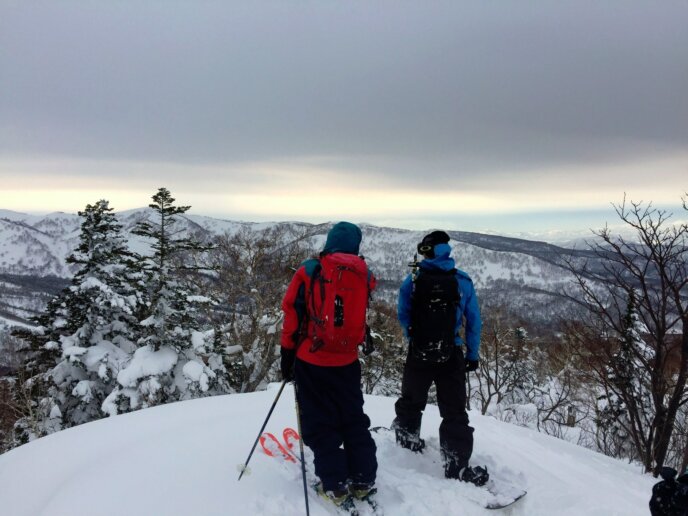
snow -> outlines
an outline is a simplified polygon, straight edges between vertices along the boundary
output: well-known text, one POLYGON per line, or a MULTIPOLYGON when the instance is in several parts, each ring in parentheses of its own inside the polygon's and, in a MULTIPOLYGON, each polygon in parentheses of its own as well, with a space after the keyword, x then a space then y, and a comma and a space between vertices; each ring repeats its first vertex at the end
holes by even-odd
POLYGON ((187 296, 187 301, 191 303, 210 303, 212 300, 206 296, 198 295, 189 295, 191 296, 187 296))
POLYGON ((126 355, 122 350, 109 341, 104 340, 95 345, 87 348, 87 352, 79 359, 85 364, 88 369, 93 369, 100 364, 110 356, 118 357, 119 360, 123 360, 126 355))
POLYGON ((102 282, 98 279, 92 276, 84 279, 79 287, 84 290, 91 289, 96 289, 101 290, 106 292, 110 290, 110 287, 102 282))
POLYGON ((58 419, 62 417, 61 411, 57 405, 54 405, 51 410, 49 417, 51 419, 58 419))
MULTIPOLYGON (((299 468, 266 456, 258 447, 249 465, 251 473, 238 482, 237 466, 243 464, 279 387, 273 383, 268 391, 208 398, 171 404, 97 421, 44 437, 0 456, 0 480, 3 514, 17 516, 60 515, 81 516, 219 515, 245 516, 293 516, 306 514, 299 468)), ((475 430, 474 464, 486 464, 492 475, 520 479, 528 488, 528 496, 503 513, 513 516, 647 515, 653 477, 641 474, 639 468, 525 428, 511 425, 471 412, 471 420, 475 430)), ((465 499, 482 494, 480 489, 443 478, 439 458, 437 434, 440 421, 437 406, 427 406, 422 431, 429 450, 421 456, 396 447, 389 435, 374 434, 378 447, 378 499, 387 516, 408 515, 496 515, 465 499)), ((292 388, 287 387, 265 429, 279 436, 285 426, 296 428, 292 388)), ((394 399, 367 395, 365 408, 374 426, 389 425, 394 416, 394 399)), ((310 508, 312 516, 332 515, 311 497, 310 508)))
POLYGON ((65 348, 63 352, 63 356, 72 360, 76 357, 78 357, 85 354, 88 350, 87 348, 75 346, 70 346, 65 348))
MULTIPOLYGON (((66 278, 73 274, 74 268, 65 264, 65 259, 73 250, 78 240, 81 218, 76 215, 60 213, 39 217, 8 213, 9 217, 0 217, 0 272, 15 274, 28 274, 41 276, 51 274, 66 278)), ((532 256, 518 252, 500 252, 458 241, 453 243, 454 253, 458 266, 470 274, 477 286, 482 287, 502 279, 519 279, 531 286, 553 290, 562 282, 571 279, 562 269, 532 256)), ((405 265, 411 257, 417 243, 425 232, 396 229, 361 224, 364 234, 361 250, 378 277, 398 281, 406 272, 405 265)), ((206 231, 209 237, 225 234, 230 236, 244 230, 256 233, 269 230, 278 224, 290 226, 288 235, 295 237, 305 230, 317 232, 305 241, 318 250, 324 245, 328 224, 314 225, 302 223, 252 223, 227 221, 204 216, 187 214, 179 217, 182 227, 189 231, 206 231)), ((116 217, 123 226, 130 249, 144 255, 152 253, 147 239, 131 234, 136 222, 152 217, 153 211, 148 208, 120 212, 116 217)), ((198 295, 196 302, 209 303, 213 300, 198 295)))
POLYGON ((91 382, 87 380, 82 380, 77 383, 72 392, 72 395, 81 398, 86 402, 90 401, 92 397, 91 382))
POLYGON ((202 392, 206 392, 209 387, 209 378, 205 371, 205 367, 199 362, 191 360, 183 366, 183 375, 191 381, 199 384, 202 392))
POLYGON ((26 328, 36 328, 33 325, 26 323, 14 320, 0 315, 0 329, 5 328, 12 329, 13 327, 26 328))
POLYGON ((209 330, 205 332, 200 332, 195 330, 191 332, 191 341, 193 349, 198 352, 205 352, 206 339, 212 339, 214 332, 213 330, 209 330))
POLYGON ((172 348, 164 347, 156 352, 150 345, 139 349, 135 352, 131 361, 125 369, 119 372, 117 377, 118 383, 124 387, 135 387, 139 379, 149 376, 158 375, 170 371, 176 363, 178 358, 177 354, 172 348))
POLYGON ((37 216, 19 212, 11 211, 13 210, 0 209, 0 218, 2 218, 14 221, 24 221, 33 219, 38 220, 39 218, 37 216))

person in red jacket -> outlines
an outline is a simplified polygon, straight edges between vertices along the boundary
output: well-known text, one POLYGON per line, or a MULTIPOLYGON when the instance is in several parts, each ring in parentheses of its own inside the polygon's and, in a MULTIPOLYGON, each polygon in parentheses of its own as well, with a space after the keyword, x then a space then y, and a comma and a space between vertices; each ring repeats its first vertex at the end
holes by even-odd
POLYGON ((281 370, 284 380, 294 380, 299 404, 303 442, 313 450, 315 471, 321 482, 316 488, 322 496, 343 507, 353 506, 353 498, 365 498, 373 493, 377 469, 376 446, 369 430, 370 420, 363 410, 363 397, 361 389, 361 369, 358 357, 358 345, 363 344, 366 337, 365 316, 370 293, 375 287, 375 279, 358 253, 362 237, 360 228, 348 222, 339 222, 329 231, 325 246, 318 259, 310 259, 301 264, 292 279, 283 300, 284 321, 281 337, 281 370))

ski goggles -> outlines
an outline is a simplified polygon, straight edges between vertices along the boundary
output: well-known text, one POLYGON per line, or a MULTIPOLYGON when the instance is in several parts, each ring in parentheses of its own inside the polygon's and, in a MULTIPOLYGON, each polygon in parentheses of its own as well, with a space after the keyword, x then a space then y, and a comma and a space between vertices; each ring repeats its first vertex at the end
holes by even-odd
POLYGON ((431 254, 434 248, 434 246, 430 244, 426 243, 419 243, 417 246, 417 250, 419 254, 426 255, 431 254))

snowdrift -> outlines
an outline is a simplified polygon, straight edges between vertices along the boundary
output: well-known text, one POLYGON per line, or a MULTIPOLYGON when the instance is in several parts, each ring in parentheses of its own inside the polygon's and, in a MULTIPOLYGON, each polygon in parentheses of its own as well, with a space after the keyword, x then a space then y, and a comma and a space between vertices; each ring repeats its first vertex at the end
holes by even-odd
MULTIPOLYGON (((299 468, 266 456, 258 447, 250 463, 251 473, 238 482, 238 465, 243 464, 279 386, 272 385, 268 391, 187 401, 109 418, 48 436, 0 456, 0 514, 11 516, 203 516, 304 515, 305 507, 299 468)), ((467 500, 478 488, 444 479, 439 459, 437 435, 440 417, 436 406, 427 407, 421 431, 430 449, 420 456, 394 446, 392 440, 378 435, 378 499, 387 516, 463 515, 500 514, 538 516, 565 515, 631 516, 648 514, 648 503, 654 479, 633 466, 536 432, 471 413, 471 423, 476 428, 474 462, 487 465, 491 474, 517 479, 528 489, 528 495, 507 510, 489 511, 467 500)), ((292 389, 285 389, 266 430, 280 435, 284 426, 296 427, 292 389)), ((365 408, 374 426, 388 426, 394 415, 394 399, 367 395, 365 408)), ((332 514, 312 499, 310 506, 312 516, 332 514)))

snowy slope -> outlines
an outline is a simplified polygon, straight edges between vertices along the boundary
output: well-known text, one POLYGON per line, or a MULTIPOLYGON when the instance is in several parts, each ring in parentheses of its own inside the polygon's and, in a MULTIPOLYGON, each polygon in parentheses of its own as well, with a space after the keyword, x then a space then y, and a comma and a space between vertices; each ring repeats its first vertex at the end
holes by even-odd
MULTIPOLYGON (((43 438, 0 456, 0 513, 15 516, 184 516, 303 515, 305 511, 299 468, 268 458, 258 448, 250 464, 251 474, 237 482, 237 466, 244 461, 279 386, 272 385, 269 391, 211 398, 173 404, 95 422, 43 438)), ((530 494, 502 514, 537 516, 566 515, 632 516, 648 514, 647 504, 654 479, 641 474, 638 468, 551 437, 472 413, 471 418, 476 430, 475 463, 487 464, 493 476, 521 477, 530 494)), ((478 488, 442 478, 437 449, 437 430, 440 420, 436 406, 427 407, 422 433, 429 445, 429 451, 420 456, 394 446, 389 436, 377 435, 379 500, 387 516, 461 515, 500 514, 465 501, 466 496, 480 495, 478 488)), ((266 429, 278 434, 286 426, 295 427, 293 391, 287 387, 266 429)), ((368 395, 365 406, 373 425, 389 425, 394 415, 393 399, 368 395)), ((315 501, 310 504, 312 516, 332 514, 315 501)))
MULTIPOLYGON (((0 315, 27 321, 30 316, 43 309, 48 298, 61 290, 76 270, 66 264, 66 258, 78 243, 81 220, 76 214, 55 213, 43 216, 33 216, 0 210, 0 315)), ((572 280, 566 270, 559 266, 567 250, 539 242, 455 231, 451 231, 453 252, 458 267, 469 273, 481 294, 493 290, 518 299, 550 319, 543 309, 551 300, 539 292, 558 292, 572 280)), ((409 271, 408 263, 412 260, 417 244, 426 232, 383 227, 361 224, 364 236, 361 251, 380 283, 376 296, 391 302, 395 300, 398 286, 409 271)), ((330 223, 310 224, 299 222, 274 222, 258 223, 230 221, 190 214, 180 217, 183 230, 197 238, 211 240, 220 235, 251 234, 279 238, 278 246, 304 240, 314 250, 322 249, 330 223)), ((149 242, 131 233, 140 221, 154 216, 154 212, 147 208, 121 212, 117 215, 132 250, 145 255, 150 252, 149 242)))
MULTIPOLYGON (((75 214, 55 213, 40 217, 0 210, 0 274, 70 277, 72 273, 64 261, 77 244, 81 219, 75 214)), ((536 249, 542 248, 542 243, 523 241, 510 252, 499 249, 500 243, 510 239, 458 232, 452 232, 454 252, 459 267, 470 273, 478 286, 485 286, 499 280, 518 280, 532 287, 543 288, 552 287, 568 277, 563 270, 541 259, 536 249), (470 236, 476 243, 462 239, 470 236)), ((361 250, 379 278, 399 282, 408 271, 406 265, 413 256, 417 243, 426 232, 380 227, 362 224, 364 236, 361 250)), ((233 235, 242 230, 258 233, 279 226, 285 230, 283 237, 285 243, 307 236, 308 241, 316 249, 320 249, 324 243, 329 224, 315 225, 297 222, 254 223, 230 221, 190 214, 182 217, 186 231, 207 238, 225 234, 233 235)), ((118 218, 133 250, 146 255, 149 246, 131 232, 139 221, 152 216, 153 212, 149 208, 119 212, 118 218)))

